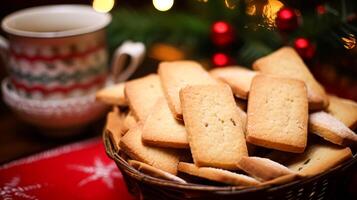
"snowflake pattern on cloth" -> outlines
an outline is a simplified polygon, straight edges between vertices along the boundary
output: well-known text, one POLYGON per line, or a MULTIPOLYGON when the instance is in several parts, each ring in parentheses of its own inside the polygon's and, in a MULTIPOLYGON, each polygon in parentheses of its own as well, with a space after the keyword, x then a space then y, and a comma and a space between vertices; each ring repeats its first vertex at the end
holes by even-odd
POLYGON ((103 199, 110 200, 114 199, 131 200, 134 198, 128 193, 120 172, 113 161, 108 158, 106 154, 101 140, 97 138, 68 145, 41 153, 0 166, 0 200, 38 200, 49 199, 53 200, 74 199, 82 199, 86 200, 103 199))
POLYGON ((82 186, 90 182, 92 182, 98 180, 102 180, 107 186, 108 187, 112 189, 113 187, 113 181, 115 177, 121 177, 121 174, 115 169, 117 169, 114 163, 110 163, 109 165, 104 165, 100 158, 96 158, 93 166, 72 165, 68 166, 71 168, 88 174, 91 175, 82 180, 78 183, 78 186, 82 186))
POLYGON ((20 181, 20 178, 18 177, 13 177, 10 182, 5 183, 4 186, 0 187, 0 197, 4 199, 5 200, 11 200, 17 197, 25 199, 37 200, 39 199, 35 196, 34 196, 27 194, 28 191, 35 190, 42 188, 42 185, 40 184, 36 184, 23 186, 19 185, 20 181))

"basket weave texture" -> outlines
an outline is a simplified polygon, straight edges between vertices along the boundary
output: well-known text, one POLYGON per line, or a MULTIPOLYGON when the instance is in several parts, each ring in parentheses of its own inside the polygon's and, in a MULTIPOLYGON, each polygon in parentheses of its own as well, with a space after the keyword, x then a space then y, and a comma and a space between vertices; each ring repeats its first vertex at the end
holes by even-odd
POLYGON ((106 134, 103 134, 103 139, 105 146, 107 155, 115 161, 122 174, 130 193, 134 195, 137 199, 154 200, 181 200, 185 199, 192 200, 240 200, 270 200, 274 199, 295 200, 313 200, 336 199, 343 199, 345 198, 336 192, 346 188, 346 184, 351 176, 347 175, 357 171, 357 155, 355 154, 352 159, 325 172, 316 176, 295 181, 285 184, 277 186, 267 186, 255 188, 249 188, 243 189, 233 186, 212 186, 196 184, 189 184, 176 183, 149 176, 133 168, 117 153, 114 150, 112 142, 106 134))

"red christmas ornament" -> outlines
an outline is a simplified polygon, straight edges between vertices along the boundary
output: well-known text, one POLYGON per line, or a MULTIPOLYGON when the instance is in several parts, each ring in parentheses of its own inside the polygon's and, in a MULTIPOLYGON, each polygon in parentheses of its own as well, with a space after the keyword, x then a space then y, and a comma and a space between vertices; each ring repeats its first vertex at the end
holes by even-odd
POLYGON ((284 7, 278 11, 276 19, 276 24, 277 28, 281 31, 291 31, 295 30, 298 26, 298 17, 295 11, 291 8, 284 7))
POLYGON ((212 61, 214 65, 218 67, 222 67, 228 65, 230 62, 230 58, 227 54, 223 53, 215 53, 212 57, 212 61))
POLYGON ((294 47, 295 49, 303 59, 308 60, 310 60, 315 54, 316 47, 307 39, 302 37, 298 38, 296 38, 294 42, 294 47))
POLYGON ((226 46, 230 44, 234 41, 234 34, 233 27, 228 23, 224 21, 217 21, 212 24, 211 31, 211 38, 213 43, 218 46, 226 46))
POLYGON ((326 13, 326 7, 323 5, 318 5, 316 8, 316 12, 320 15, 322 15, 326 13))

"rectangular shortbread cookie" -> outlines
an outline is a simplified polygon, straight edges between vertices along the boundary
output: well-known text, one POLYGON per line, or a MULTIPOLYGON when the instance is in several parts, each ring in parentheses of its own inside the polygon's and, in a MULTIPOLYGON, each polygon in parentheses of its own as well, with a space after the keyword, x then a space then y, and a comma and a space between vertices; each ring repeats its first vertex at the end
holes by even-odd
POLYGON ((195 165, 191 163, 180 162, 178 166, 178 171, 186 173, 195 176, 218 182, 224 183, 232 185, 243 186, 254 186, 259 184, 260 182, 257 180, 253 178, 246 175, 236 173, 221 169, 209 167, 198 167, 195 165))
POLYGON ((327 109, 327 112, 342 122, 348 127, 353 130, 357 127, 357 102, 351 100, 338 97, 334 96, 329 96, 330 103, 327 109))
POLYGON ((181 183, 187 183, 186 181, 178 177, 160 169, 154 167, 145 163, 139 161, 133 160, 129 160, 128 162, 133 168, 137 169, 137 170, 154 177, 161 178, 167 180, 176 182, 181 183))
POLYGON ((295 173, 283 165, 280 164, 276 162, 266 158, 256 157, 242 157, 240 161, 238 163, 239 168, 241 169, 250 175, 258 179, 259 180, 265 181, 270 180, 283 176, 290 174, 294 174, 295 173))
POLYGON ((301 81, 294 79, 267 76, 263 75, 258 75, 253 80, 249 96, 248 104, 247 137, 247 141, 256 145, 279 150, 284 151, 300 153, 304 151, 307 141, 308 104, 305 84, 301 81))
POLYGON ((130 108, 134 116, 140 121, 145 120, 147 116, 151 113, 151 109, 160 97, 163 97, 163 94, 160 81, 159 76, 155 74, 151 74, 144 77, 129 81, 125 85, 125 94, 127 98, 130 108))
POLYGON ((177 166, 180 158, 180 154, 176 150, 154 147, 148 146, 142 143, 142 126, 140 123, 138 126, 131 129, 121 138, 120 143, 120 147, 122 151, 123 151, 133 159, 140 161, 175 175, 177 174, 177 166))
POLYGON ((161 62, 158 69, 158 73, 160 77, 165 95, 165 96, 168 101, 171 110, 175 117, 175 118, 182 119, 181 103, 179 97, 179 91, 186 86, 191 85, 198 85, 217 84, 216 80, 210 76, 208 72, 198 63, 193 61, 176 61, 172 62, 161 62))
POLYGON ((127 104, 128 104, 124 94, 124 83, 119 83, 114 85, 106 87, 96 92, 96 100, 103 102, 107 104, 119 106, 127 106, 127 104))
POLYGON ((143 140, 144 142, 153 146, 165 147, 178 148, 189 148, 189 144, 188 142, 187 135, 185 127, 182 122, 175 119, 171 112, 167 102, 165 98, 160 98, 153 108, 153 111, 148 117, 144 123, 143 132, 143 140))
POLYGON ((328 105, 328 97, 323 88, 315 79, 303 61, 294 49, 290 47, 283 47, 268 55, 257 60, 253 64, 253 68, 265 74, 270 74, 284 77, 288 78, 292 78, 304 81, 307 87, 309 103, 309 110, 316 110, 326 108, 328 105))
POLYGON ((194 161, 195 164, 200 167, 204 166, 208 166, 226 169, 237 169, 236 164, 242 156, 247 156, 247 148, 241 120, 237 106, 236 106, 232 92, 229 86, 224 84, 218 85, 188 86, 181 90, 180 95, 185 126, 188 134, 189 143, 194 161))
POLYGON ((318 111, 320 112, 311 113, 309 116, 309 132, 313 133, 335 144, 346 146, 353 146, 357 144, 357 135, 340 121, 331 115, 323 111, 318 111))
POLYGON ((239 98, 246 99, 248 98, 248 94, 250 89, 250 87, 252 80, 257 74, 257 72, 248 69, 243 67, 233 66, 231 67, 217 68, 210 71, 211 76, 228 84, 231 88, 235 96, 239 98))
POLYGON ((311 144, 306 150, 303 154, 300 154, 295 157, 289 162, 287 163, 287 167, 292 170, 304 176, 313 176, 317 174, 321 173, 335 166, 352 157, 352 153, 350 148, 346 147, 340 147, 336 145, 332 144, 324 143, 319 143, 317 144, 311 144))

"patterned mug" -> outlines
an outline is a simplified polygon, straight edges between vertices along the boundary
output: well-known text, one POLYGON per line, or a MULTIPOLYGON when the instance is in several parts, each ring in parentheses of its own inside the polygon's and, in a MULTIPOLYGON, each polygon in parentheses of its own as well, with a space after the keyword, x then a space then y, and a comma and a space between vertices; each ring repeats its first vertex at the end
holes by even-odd
MULTIPOLYGON (((2 28, 8 35, 8 41, 0 36, 0 52, 6 62, 10 76, 9 79, 12 86, 20 97, 31 99, 46 100, 63 99, 77 97, 93 93, 98 89, 104 86, 107 80, 108 72, 108 52, 106 46, 106 34, 105 29, 111 20, 110 14, 99 13, 93 10, 90 6, 82 5, 52 5, 50 6, 43 6, 26 9, 13 13, 4 18, 2 22, 2 28)), ((118 48, 113 58, 113 64, 112 69, 116 76, 116 81, 124 81, 137 69, 143 58, 145 50, 143 44, 130 42, 128 41, 118 48), (131 56, 131 62, 123 72, 124 59, 127 55, 131 56)))

